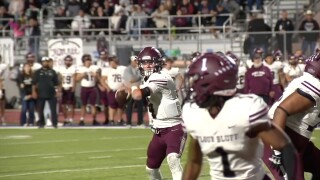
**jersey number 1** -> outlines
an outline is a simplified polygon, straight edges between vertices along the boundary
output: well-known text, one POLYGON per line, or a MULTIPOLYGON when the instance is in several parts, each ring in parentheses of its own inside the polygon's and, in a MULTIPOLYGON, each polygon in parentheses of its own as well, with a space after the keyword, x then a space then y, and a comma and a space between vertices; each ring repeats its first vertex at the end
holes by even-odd
POLYGON ((216 148, 215 152, 221 155, 223 167, 223 173, 225 177, 235 177, 235 172, 230 169, 230 163, 228 159, 228 156, 227 151, 226 153, 222 147, 217 147, 219 148, 216 148))

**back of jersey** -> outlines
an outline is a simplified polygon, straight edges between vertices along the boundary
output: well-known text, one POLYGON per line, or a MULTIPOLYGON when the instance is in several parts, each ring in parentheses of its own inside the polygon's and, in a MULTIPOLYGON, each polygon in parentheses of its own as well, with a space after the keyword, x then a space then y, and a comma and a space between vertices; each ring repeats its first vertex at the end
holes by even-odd
POLYGON ((275 111, 279 104, 283 101, 294 92, 296 91, 298 92, 307 98, 311 98, 316 103, 314 107, 304 112, 289 116, 287 119, 286 126, 293 130, 299 134, 309 139, 311 138, 313 128, 315 128, 320 122, 320 80, 314 77, 308 73, 304 73, 301 77, 294 79, 288 86, 285 90, 282 97, 270 108, 269 115, 270 119, 272 119, 275 111))
POLYGON ((153 73, 145 83, 145 86, 150 88, 152 95, 148 97, 149 103, 149 111, 151 119, 151 124, 156 128, 162 128, 171 127, 180 123, 181 121, 181 105, 178 98, 174 82, 170 75, 166 73, 160 72, 158 73, 153 73))
POLYGON ((249 137, 248 132, 259 125, 266 123, 271 124, 267 116, 268 108, 261 98, 255 95, 245 95, 239 94, 226 102, 221 110, 215 119, 212 118, 207 109, 203 109, 194 107, 194 104, 186 104, 183 108, 183 119, 185 127, 192 137, 198 141, 200 145, 202 153, 207 156, 210 167, 210 174, 213 179, 241 179, 252 180, 263 179, 265 173, 260 160, 263 154, 263 145, 259 138, 254 136, 249 137))

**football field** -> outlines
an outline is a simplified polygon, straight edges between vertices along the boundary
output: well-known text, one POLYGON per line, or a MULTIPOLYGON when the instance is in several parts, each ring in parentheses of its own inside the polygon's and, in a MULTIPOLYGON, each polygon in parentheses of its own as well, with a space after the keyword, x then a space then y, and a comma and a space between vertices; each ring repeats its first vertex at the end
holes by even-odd
MULTIPOLYGON (((126 128, 118 129, 102 129, 97 128, 77 129, 32 129, 28 128, 24 129, 10 129, 2 128, 0 132, 0 180, 4 179, 9 180, 67 180, 94 180, 98 179, 111 180, 141 180, 148 179, 145 172, 146 150, 149 141, 153 133, 148 129, 130 129, 126 128)), ((171 179, 171 175, 165 160, 161 168, 164 179, 171 179)), ((207 162, 199 179, 210 180, 207 162)), ((314 134, 313 140, 320 148, 320 130, 316 130, 314 134)), ((183 166, 186 162, 187 146, 182 159, 183 166)))

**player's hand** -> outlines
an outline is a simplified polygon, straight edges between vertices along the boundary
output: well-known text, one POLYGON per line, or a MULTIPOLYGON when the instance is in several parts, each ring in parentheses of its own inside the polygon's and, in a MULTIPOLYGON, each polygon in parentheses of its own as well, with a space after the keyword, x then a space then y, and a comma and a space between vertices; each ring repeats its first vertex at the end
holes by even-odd
POLYGON ((274 91, 270 91, 269 95, 272 99, 273 97, 274 99, 275 93, 274 91))
POLYGON ((72 87, 71 89, 71 93, 72 91, 74 94, 75 90, 75 87, 72 87))
POLYGON ((38 96, 36 92, 33 92, 32 94, 32 98, 35 99, 37 99, 38 96))
POLYGON ((273 154, 272 155, 269 159, 269 160, 274 168, 277 169, 278 172, 280 168, 281 164, 282 166, 281 158, 282 160, 282 156, 281 152, 277 151, 278 150, 273 150, 273 154))

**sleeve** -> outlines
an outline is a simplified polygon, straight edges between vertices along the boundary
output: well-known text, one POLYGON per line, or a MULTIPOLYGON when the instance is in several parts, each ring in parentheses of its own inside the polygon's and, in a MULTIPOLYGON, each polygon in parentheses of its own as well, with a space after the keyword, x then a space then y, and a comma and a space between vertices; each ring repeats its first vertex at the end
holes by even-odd
POLYGON ((132 72, 129 67, 124 70, 123 78, 125 82, 130 82, 131 81, 131 77, 133 76, 131 72, 132 72))
POLYGON ((306 77, 304 81, 302 81, 298 88, 298 91, 302 91, 304 94, 308 96, 307 98, 311 97, 315 102, 319 102, 320 100, 320 80, 317 79, 311 76, 307 78, 306 77))
POLYGON ((244 89, 244 93, 247 93, 245 94, 249 93, 249 88, 250 90, 249 85, 249 80, 250 82, 249 78, 250 80, 249 75, 249 69, 245 74, 245 80, 244 89))
POLYGON ((153 92, 151 93, 155 93, 167 88, 168 80, 166 77, 161 74, 153 73, 155 74, 153 74, 149 77, 148 84, 146 86, 153 92))
POLYGON ((263 100, 263 99, 257 96, 254 96, 252 100, 250 109, 249 110, 249 115, 248 120, 249 124, 248 127, 248 131, 249 131, 259 126, 259 125, 263 125, 268 124, 266 125, 271 125, 271 122, 268 116, 269 107, 268 106, 263 100))
POLYGON ((278 20, 275 27, 274 31, 279 31, 279 28, 280 20, 278 20))
POLYGON ((108 76, 108 69, 107 68, 103 68, 101 71, 101 76, 108 76))

